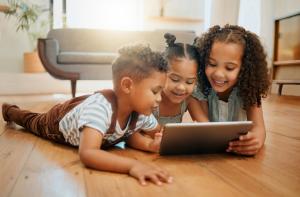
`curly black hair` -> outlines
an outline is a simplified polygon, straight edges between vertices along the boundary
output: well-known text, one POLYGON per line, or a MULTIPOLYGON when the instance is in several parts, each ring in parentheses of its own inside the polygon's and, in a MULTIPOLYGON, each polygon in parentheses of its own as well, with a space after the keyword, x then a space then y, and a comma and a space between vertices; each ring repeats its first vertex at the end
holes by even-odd
POLYGON ((241 68, 238 78, 237 86, 239 91, 238 93, 242 100, 244 109, 247 109, 251 106, 255 105, 260 106, 261 104, 261 99, 267 96, 268 91, 270 83, 268 75, 268 71, 267 67, 266 56, 264 49, 257 35, 251 32, 246 30, 242 27, 235 25, 230 25, 226 24, 223 28, 217 25, 212 27, 205 33, 201 37, 197 37, 194 42, 194 46, 197 48, 199 55, 198 82, 199 84, 198 88, 207 96, 211 90, 211 86, 205 74, 205 69, 208 64, 210 54, 213 43, 216 41, 227 43, 233 43, 242 45, 244 49, 241 68))
POLYGON ((169 61, 171 61, 176 58, 187 58, 191 60, 196 60, 194 61, 198 62, 198 53, 196 49, 192 44, 182 43, 175 43, 176 39, 175 35, 168 33, 167 32, 164 36, 167 45, 166 49, 164 53, 164 57, 169 61))
POLYGON ((159 71, 157 72, 167 73, 168 69, 167 63, 163 57, 162 53, 153 51, 148 45, 138 44, 130 45, 122 47, 118 50, 119 55, 112 64, 112 68, 113 80, 115 86, 123 76, 128 76, 137 81, 144 79, 151 75, 153 71, 159 71))

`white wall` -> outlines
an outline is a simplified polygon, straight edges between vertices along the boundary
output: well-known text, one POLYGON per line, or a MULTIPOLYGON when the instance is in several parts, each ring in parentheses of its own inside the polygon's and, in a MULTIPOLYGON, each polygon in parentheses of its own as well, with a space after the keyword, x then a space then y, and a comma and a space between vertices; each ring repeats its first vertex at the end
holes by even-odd
POLYGON ((263 45, 267 53, 267 56, 268 66, 271 67, 271 64, 273 59, 273 55, 274 35, 274 7, 275 9, 274 1, 272 0, 262 0, 261 5, 261 12, 260 21, 261 19, 260 25, 261 23, 260 30, 260 34, 259 34, 263 45))
POLYGON ((207 6, 211 8, 210 19, 210 26, 217 25, 225 26, 223 25, 228 24, 236 25, 237 23, 239 12, 239 0, 209 0, 211 1, 206 1, 206 3, 211 3, 211 6, 207 6))
MULTIPOLYGON (((0 72, 13 72, 18 73, 23 72, 23 56, 24 52, 28 52, 32 51, 32 47, 27 34, 26 31, 20 31, 16 32, 16 27, 17 21, 15 17, 7 18, 4 13, 0 12, 0 72)), ((48 6, 47 1, 41 0, 32 0, 29 2, 33 2, 44 7, 48 6)), ((7 0, 0 0, 0 4, 7 5, 7 0)))
POLYGON ((152 0, 144 0, 144 15, 143 28, 146 30, 168 29, 173 30, 181 30, 194 31, 199 34, 199 33, 203 32, 204 7, 205 1, 206 0, 152 0), (175 19, 175 20, 161 20, 157 18, 161 14, 160 11, 163 3, 163 16, 175 19), (180 20, 176 21, 176 18, 180 20))
POLYGON ((259 35, 260 34, 261 22, 261 17, 260 17, 262 12, 261 3, 263 1, 259 0, 250 0, 252 1, 246 0, 240 0, 240 6, 239 11, 238 24, 242 26, 246 29, 250 30, 255 33, 259 35))
POLYGON ((259 36, 267 54, 268 67, 272 67, 271 66, 273 54, 274 27, 274 10, 275 6, 273 0, 250 0, 252 1, 244 0, 240 0, 240 5, 238 25, 242 26, 246 29, 251 31, 255 33, 259 36))
POLYGON ((67 23, 68 27, 91 28, 111 29, 116 30, 141 30, 141 28, 144 16, 142 12, 143 8, 143 0, 87 0, 83 0, 79 1, 67 0, 67 23))
POLYGON ((274 0, 275 2, 275 10, 274 15, 275 19, 288 16, 293 14, 298 13, 300 12, 300 0, 274 0))
POLYGON ((164 10, 164 16, 178 17, 189 18, 203 18, 204 16, 204 6, 205 0, 154 0, 148 1, 150 0, 144 0, 144 10, 145 16, 159 16, 160 12, 161 2, 163 2, 164 10))
MULTIPOLYGON (((22 72, 23 70, 23 63, 22 59, 23 57, 23 53, 28 50, 29 50, 30 46, 29 45, 29 41, 26 33, 21 31, 17 32, 16 31, 16 19, 12 17, 11 18, 7 18, 4 14, 5 13, 0 12, 0 71, 3 72, 22 72)), ((6 0, 0 0, 1 5, 2 4, 6 4, 6 0)))

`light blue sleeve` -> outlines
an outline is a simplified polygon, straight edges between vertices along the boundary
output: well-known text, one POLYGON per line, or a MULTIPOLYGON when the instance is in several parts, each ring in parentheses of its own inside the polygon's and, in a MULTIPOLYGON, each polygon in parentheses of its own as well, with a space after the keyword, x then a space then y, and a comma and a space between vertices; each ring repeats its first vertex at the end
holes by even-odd
POLYGON ((150 131, 155 129, 158 125, 158 123, 156 119, 152 113, 151 115, 147 116, 143 115, 139 115, 139 116, 136 126, 136 130, 140 129, 144 131, 150 131))

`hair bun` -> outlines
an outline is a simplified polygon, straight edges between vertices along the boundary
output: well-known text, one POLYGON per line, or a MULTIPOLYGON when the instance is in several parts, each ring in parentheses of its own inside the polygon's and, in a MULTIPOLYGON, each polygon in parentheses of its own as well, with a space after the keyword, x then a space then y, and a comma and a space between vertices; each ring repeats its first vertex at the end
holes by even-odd
POLYGON ((173 46, 175 45, 175 41, 176 39, 175 35, 169 33, 165 33, 164 36, 165 40, 166 38, 166 42, 168 46, 168 47, 173 46))

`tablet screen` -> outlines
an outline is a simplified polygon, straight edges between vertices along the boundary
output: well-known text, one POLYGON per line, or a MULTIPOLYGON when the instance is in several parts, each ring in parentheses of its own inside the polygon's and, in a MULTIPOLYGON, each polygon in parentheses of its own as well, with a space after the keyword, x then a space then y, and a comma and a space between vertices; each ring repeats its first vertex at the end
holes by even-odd
POLYGON ((233 140, 237 140, 239 136, 247 133, 251 128, 253 124, 252 121, 236 121, 232 122, 221 122, 189 123, 170 123, 165 125, 160 148, 160 155, 179 154, 188 154, 209 153, 213 153, 224 152, 228 146, 228 143, 233 140))

